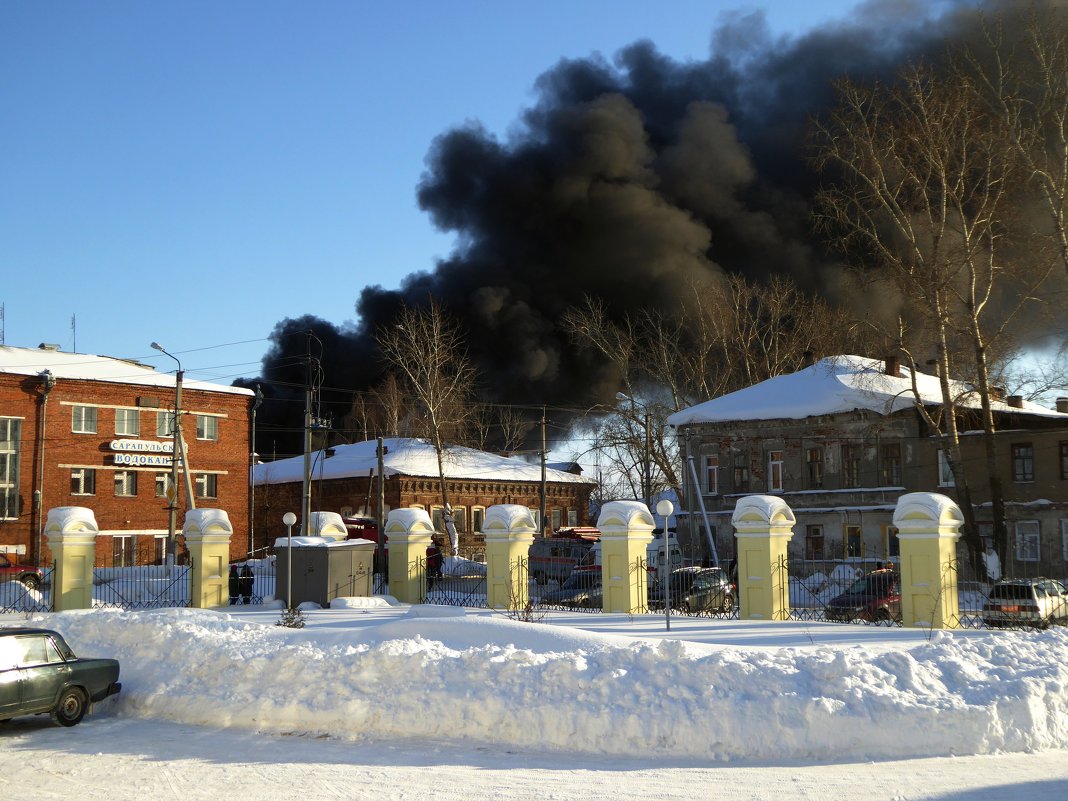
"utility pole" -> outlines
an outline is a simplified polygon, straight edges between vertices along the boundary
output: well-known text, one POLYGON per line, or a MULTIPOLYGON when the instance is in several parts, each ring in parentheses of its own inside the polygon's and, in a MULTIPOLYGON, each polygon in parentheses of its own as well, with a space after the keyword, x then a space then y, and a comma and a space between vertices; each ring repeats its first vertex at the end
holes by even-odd
MULTIPOLYGON (((645 436, 645 477, 643 490, 645 495, 645 502, 647 507, 651 507, 652 487, 652 467, 651 426, 651 420, 650 415, 647 411, 644 416, 645 436)), ((666 533, 665 536, 665 553, 667 553, 666 546, 666 533)))
POLYGON ((309 532, 311 505, 311 441, 312 419, 312 378, 311 331, 307 331, 306 380, 303 449, 304 453, 303 476, 303 487, 301 513, 300 532, 302 536, 307 536, 309 532))
MULTIPOLYGON (((540 424, 541 428, 541 475, 540 498, 540 518, 539 523, 540 531, 540 535, 544 536, 545 532, 545 522, 547 510, 547 479, 546 472, 547 446, 545 406, 543 404, 540 424)), ((550 537, 553 532, 550 526, 550 537)))
POLYGON ((377 454, 378 496, 376 520, 377 530, 377 563, 379 567, 379 571, 383 576, 381 580, 383 588, 386 582, 385 551, 385 503, 384 480, 384 462, 385 450, 383 437, 379 436, 377 440, 376 456, 377 454))

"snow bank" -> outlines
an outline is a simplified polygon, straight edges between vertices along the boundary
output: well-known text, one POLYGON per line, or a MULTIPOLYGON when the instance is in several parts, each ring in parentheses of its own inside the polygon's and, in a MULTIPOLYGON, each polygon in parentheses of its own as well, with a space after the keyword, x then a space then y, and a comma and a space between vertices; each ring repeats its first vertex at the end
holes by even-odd
POLYGON ((78 652, 119 657, 124 685, 117 714, 202 725, 319 734, 355 740, 424 737, 517 747, 617 755, 661 753, 706 761, 790 759, 870 759, 1037 750, 1068 747, 1068 669, 1060 658, 1068 644, 1068 632, 1057 630, 1034 634, 1003 632, 964 638, 936 632, 930 641, 907 649, 876 652, 865 647, 740 649, 671 641, 655 643, 564 627, 471 616, 427 617, 415 613, 365 628, 287 628, 238 621, 224 613, 182 609, 135 612, 103 610, 33 616, 30 622, 62 630, 78 652))

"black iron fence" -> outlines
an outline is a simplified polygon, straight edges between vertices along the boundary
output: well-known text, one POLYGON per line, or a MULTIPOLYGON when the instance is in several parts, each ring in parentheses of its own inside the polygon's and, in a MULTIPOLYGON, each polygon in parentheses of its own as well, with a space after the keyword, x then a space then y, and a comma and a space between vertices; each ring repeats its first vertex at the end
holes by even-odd
POLYGON ((0 613, 31 613, 53 611, 53 583, 54 567, 42 568, 41 577, 33 576, 25 579, 13 578, 6 580, 0 578, 0 613))
POLYGON ((147 565, 130 567, 93 568, 93 606, 129 609, 143 609, 190 606, 190 567, 186 565, 147 565))

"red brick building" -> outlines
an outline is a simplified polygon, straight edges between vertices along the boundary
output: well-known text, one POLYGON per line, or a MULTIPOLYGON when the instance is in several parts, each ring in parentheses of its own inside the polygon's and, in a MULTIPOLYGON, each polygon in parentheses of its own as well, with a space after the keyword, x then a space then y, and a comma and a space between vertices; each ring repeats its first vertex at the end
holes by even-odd
MULTIPOLYGON (((135 361, 66 352, 44 345, 35 349, 0 346, 0 551, 16 554, 19 560, 47 565, 52 559, 43 530, 49 508, 79 505, 93 510, 100 530, 96 555, 97 566, 159 563, 164 558, 169 532, 176 377, 135 361)), ((196 508, 224 508, 233 524, 232 558, 244 557, 248 550, 249 468, 252 393, 245 389, 186 380, 181 389, 181 428, 196 508)), ((188 500, 184 479, 180 471, 176 499, 176 531, 180 533, 188 500)))
MULTIPOLYGON (((461 553, 483 551, 482 522, 486 508, 499 504, 520 504, 532 509, 536 521, 540 515, 542 486, 540 465, 467 448, 451 446, 444 456, 444 470, 461 553)), ((378 499, 376 441, 370 441, 316 451, 311 462, 311 510, 376 517, 378 499)), ((385 512, 399 508, 420 507, 429 513, 437 530, 444 533, 443 506, 435 452, 428 442, 417 439, 395 438, 385 439, 384 471, 385 512)), ((256 549, 266 546, 287 533, 281 521, 286 511, 300 516, 303 490, 304 463, 303 456, 257 464, 254 471, 256 549)), ((545 486, 546 529, 589 525, 589 499, 596 482, 575 473, 547 468, 545 486)))

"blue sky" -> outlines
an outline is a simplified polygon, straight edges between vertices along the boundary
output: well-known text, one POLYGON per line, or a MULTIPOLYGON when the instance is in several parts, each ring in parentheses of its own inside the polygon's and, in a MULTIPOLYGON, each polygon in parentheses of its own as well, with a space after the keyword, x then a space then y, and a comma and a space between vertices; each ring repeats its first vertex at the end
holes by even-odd
POLYGON ((155 340, 180 358, 190 377, 223 382, 256 374, 276 322, 309 313, 339 324, 352 319, 359 290, 370 283, 395 288, 406 274, 431 268, 452 246, 417 207, 415 192, 433 137, 474 119, 502 137, 529 103, 536 77, 562 59, 613 53, 642 37, 676 60, 708 58, 710 33, 723 13, 764 10, 772 30, 789 35, 844 16, 856 0, 736 2, 732 0, 678 0, 658 5, 645 0, 387 2, 37 2, 14 0, 0 4, 0 255, 5 344, 32 347, 50 341, 67 350, 137 358, 171 371, 173 362, 148 347, 155 340))

